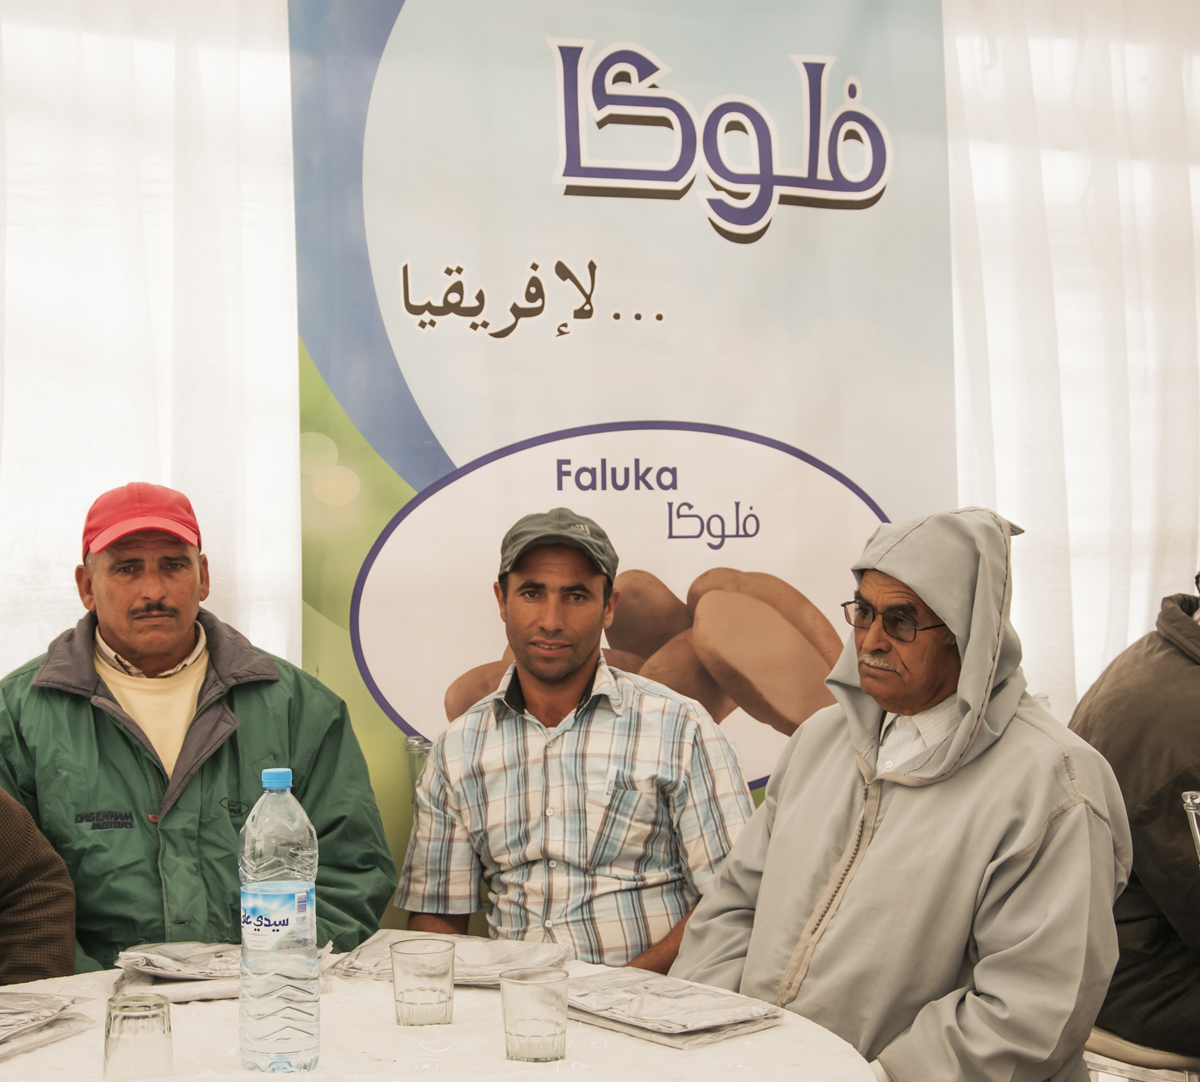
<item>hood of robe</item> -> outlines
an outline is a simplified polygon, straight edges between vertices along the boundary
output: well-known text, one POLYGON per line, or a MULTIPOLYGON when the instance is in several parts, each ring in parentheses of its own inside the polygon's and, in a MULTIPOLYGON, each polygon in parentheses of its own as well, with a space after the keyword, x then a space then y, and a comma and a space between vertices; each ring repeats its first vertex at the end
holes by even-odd
MULTIPOLYGON (((1024 531, 988 509, 972 507, 933 515, 919 520, 885 524, 876 531, 852 569, 859 585, 866 570, 876 570, 907 584, 945 622, 956 638, 962 666, 957 689, 958 727, 950 738, 905 764, 903 770, 887 776, 908 785, 926 785, 945 779, 986 750, 1005 731, 1027 686, 1021 667, 1021 644, 1009 621, 1011 602, 1011 537, 1024 531)), ((869 778, 874 777, 883 709, 861 689, 853 632, 826 682, 847 717, 853 743, 869 778)))

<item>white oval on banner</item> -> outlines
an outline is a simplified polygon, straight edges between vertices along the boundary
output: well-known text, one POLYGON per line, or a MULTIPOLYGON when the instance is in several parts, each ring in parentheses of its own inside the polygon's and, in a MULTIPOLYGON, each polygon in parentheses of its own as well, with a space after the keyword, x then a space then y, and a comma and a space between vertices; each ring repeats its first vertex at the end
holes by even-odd
MULTIPOLYGON (((443 704, 447 687, 468 669, 500 659, 507 642, 493 592, 502 535, 521 515, 563 505, 594 519, 608 532, 620 558, 620 570, 640 569, 653 573, 682 600, 696 577, 715 566, 767 572, 794 584, 829 619, 840 636, 847 629, 838 606, 852 595, 853 581, 849 568, 882 517, 865 492, 800 451, 735 430, 670 423, 642 422, 553 435, 506 448, 467 465, 409 503, 381 535, 360 573, 351 617, 354 646, 364 679, 388 714, 406 729, 434 739, 448 726, 443 704)), ((737 744, 748 781, 768 776, 786 737, 738 709, 721 726, 737 744)))

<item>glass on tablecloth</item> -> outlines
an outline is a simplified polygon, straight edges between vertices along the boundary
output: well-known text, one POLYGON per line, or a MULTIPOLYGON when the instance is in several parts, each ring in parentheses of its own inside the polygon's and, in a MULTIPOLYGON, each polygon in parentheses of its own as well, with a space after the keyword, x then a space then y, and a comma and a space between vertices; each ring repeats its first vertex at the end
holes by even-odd
POLYGON ((391 951, 396 1018, 398 1025, 423 1025, 450 1024, 453 1020, 454 942, 451 938, 430 938, 404 939, 390 945, 391 951))
POLYGON ((566 1039, 568 973, 562 968, 538 967, 503 971, 500 975, 502 1013, 508 1059, 527 1062, 545 1062, 564 1059, 566 1039))
POLYGON ((107 1000, 103 1061, 104 1078, 109 1082, 124 1082, 131 1080, 173 1075, 173 1060, 169 1001, 162 995, 132 993, 113 996, 107 1000))

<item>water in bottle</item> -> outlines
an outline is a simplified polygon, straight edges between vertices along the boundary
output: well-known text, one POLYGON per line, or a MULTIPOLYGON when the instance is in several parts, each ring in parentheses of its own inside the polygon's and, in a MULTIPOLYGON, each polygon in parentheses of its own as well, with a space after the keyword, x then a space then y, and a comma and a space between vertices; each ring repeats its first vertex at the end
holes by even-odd
POLYGON ((291 793, 291 769, 274 768, 262 771, 264 792, 242 827, 239 857, 241 888, 242 956, 240 971, 240 1048, 243 1069, 275 1072, 312 1070, 319 1054, 320 985, 316 940, 315 883, 318 860, 316 832, 300 804, 291 793))

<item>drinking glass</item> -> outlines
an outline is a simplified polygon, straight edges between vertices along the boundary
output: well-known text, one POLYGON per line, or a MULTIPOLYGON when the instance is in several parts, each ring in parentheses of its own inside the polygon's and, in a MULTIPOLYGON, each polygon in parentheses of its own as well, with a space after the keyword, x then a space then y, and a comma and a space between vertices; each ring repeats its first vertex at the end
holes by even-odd
POLYGON ((506 1055, 509 1060, 544 1063, 565 1058, 568 976, 564 969, 543 967, 508 970, 500 974, 503 1022, 505 1031, 506 1055))
POLYGON ((114 995, 107 1002, 105 1030, 103 1068, 104 1078, 111 1082, 167 1076, 173 1075, 173 1060, 169 1002, 164 996, 146 993, 114 995))
POLYGON ((417 938, 397 941, 390 946, 393 974, 396 1020, 398 1025, 425 1025, 450 1024, 453 1020, 454 946, 453 940, 438 938, 417 938))
POLYGON ((417 783, 433 744, 422 736, 409 736, 406 740, 406 752, 412 792, 415 798, 417 783))
POLYGON ((1198 859, 1200 856, 1200 792, 1189 791, 1182 794, 1183 802, 1190 829, 1197 852, 1198 859))

